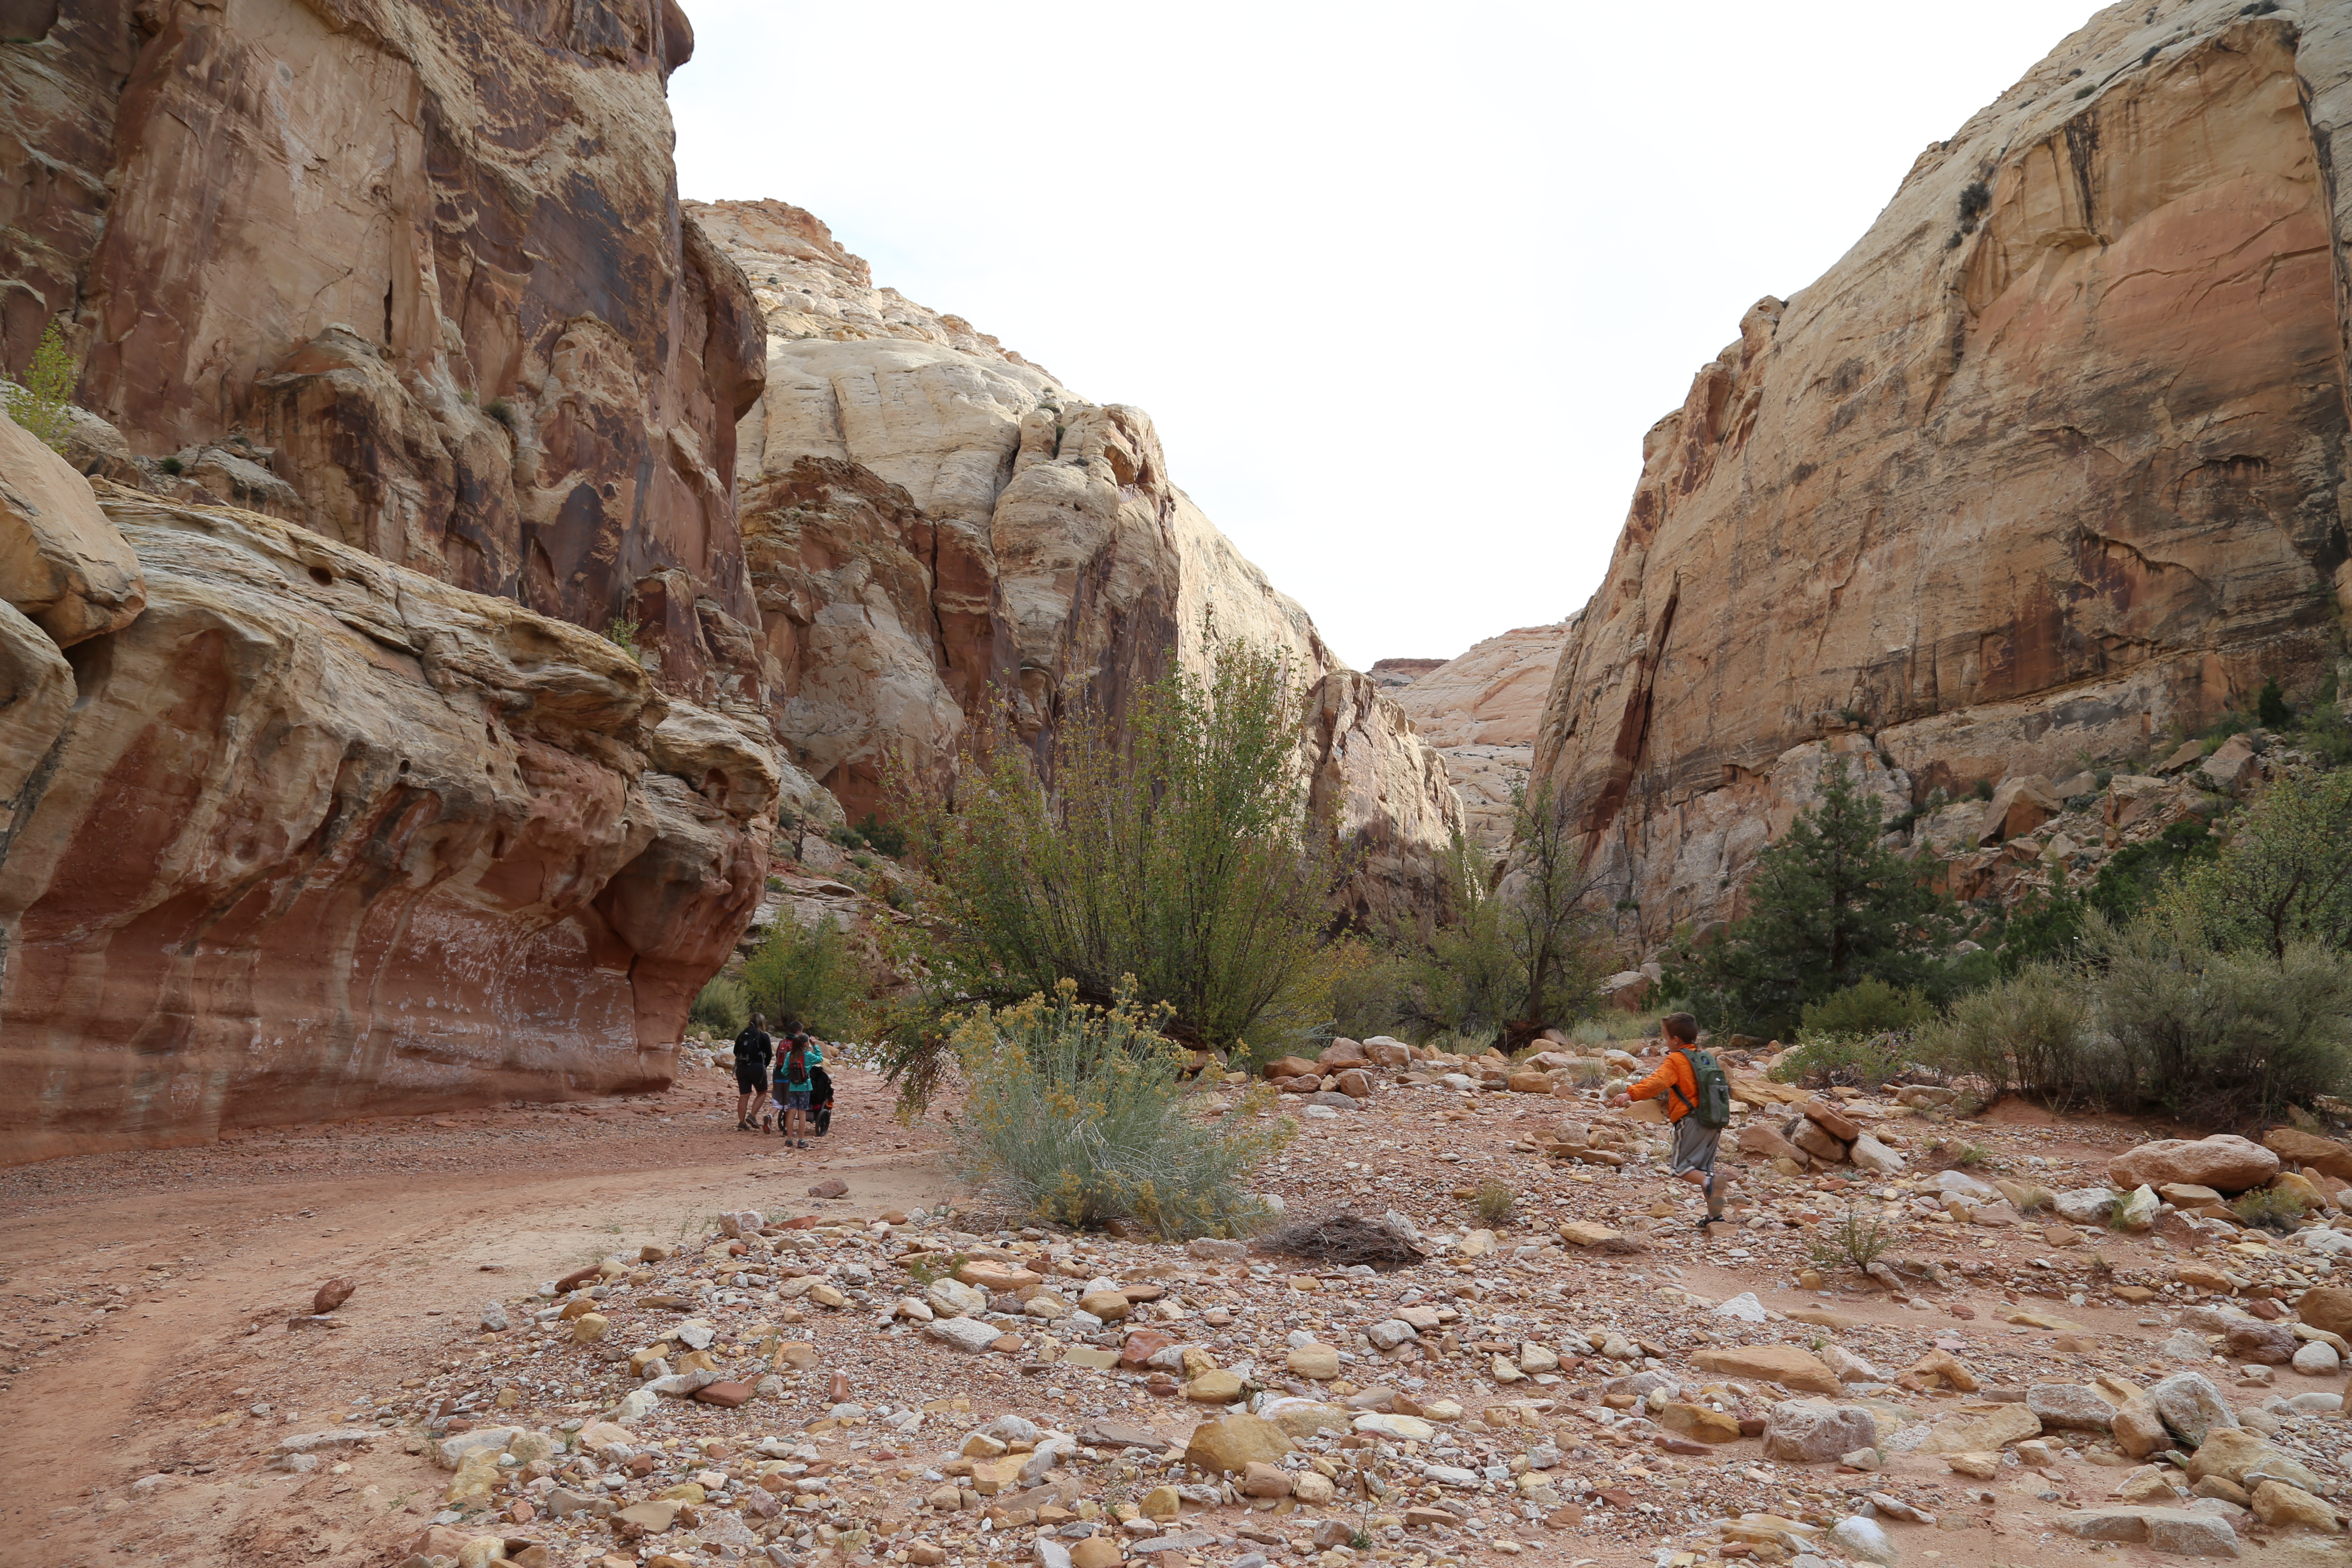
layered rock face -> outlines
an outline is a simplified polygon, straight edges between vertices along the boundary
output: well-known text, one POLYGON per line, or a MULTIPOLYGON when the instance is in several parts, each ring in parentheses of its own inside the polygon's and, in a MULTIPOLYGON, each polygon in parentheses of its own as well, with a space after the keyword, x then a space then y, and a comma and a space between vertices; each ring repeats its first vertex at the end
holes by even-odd
POLYGON ((667 1082, 688 1003, 728 953, 761 893, 780 782, 766 736, 726 717, 663 698, 646 671, 609 641, 499 599, 474 595, 257 513, 181 507, 102 482, 104 507, 64 464, 0 419, 0 534, 32 546, 0 553, 0 1062, 18 1089, 0 1109, 0 1149, 8 1159, 211 1137, 222 1127, 510 1097, 555 1098, 667 1082))
POLYGON ((1811 799, 1826 752, 1849 752, 1896 809, 2010 775, 2060 776, 2158 754, 2273 676, 2302 699, 2333 664, 2333 616, 2347 595, 2344 242, 2352 210, 2330 187, 2327 130, 2352 114, 2352 16, 2337 6, 2248 16, 2237 4, 2137 1, 2104 11, 1949 141, 1927 148, 1868 235, 1822 279, 1787 301, 1765 299, 1645 442, 1644 470, 1604 584, 1578 622, 1551 684, 1536 757, 1619 896, 1636 896, 1652 942, 1679 921, 1728 914, 1755 849, 1811 799))
POLYGON ((1450 781, 1465 801, 1465 819, 1473 837, 1492 850, 1506 847, 1513 833, 1511 789, 1528 780, 1553 670, 1572 629, 1573 622, 1518 628, 1482 641, 1454 660, 1384 659, 1374 664, 1370 675, 1410 718, 1417 733, 1442 756, 1450 781))
POLYGON ((0 164, 25 174, 0 183, 0 361, 18 374, 51 317, 67 319, 83 370, 76 401, 115 423, 137 457, 173 456, 190 482, 429 575, 602 628, 649 574, 683 570, 720 612, 748 622, 751 602, 732 522, 733 422, 759 389, 759 337, 740 278, 679 215, 664 82, 692 50, 692 35, 673 0, 599 0, 518 7, 479 0, 95 0, 48 9, 0 53, 0 164))
POLYGON ((1303 608, 1267 582, 1174 483, 1149 416, 1129 405, 1095 405, 959 317, 939 314, 872 285, 869 270, 807 212, 771 201, 688 205, 689 214, 748 277, 767 322, 767 384, 738 436, 741 528, 761 619, 761 665, 793 757, 859 816, 877 803, 890 771, 944 783, 966 725, 1002 700, 1020 732, 1042 745, 1058 723, 1085 706, 1118 715, 1135 690, 1178 662, 1203 669, 1213 637, 1279 649, 1308 689, 1312 798, 1362 858, 1349 900, 1360 914, 1397 912, 1423 896, 1461 809, 1439 762, 1369 679, 1334 658, 1303 608))

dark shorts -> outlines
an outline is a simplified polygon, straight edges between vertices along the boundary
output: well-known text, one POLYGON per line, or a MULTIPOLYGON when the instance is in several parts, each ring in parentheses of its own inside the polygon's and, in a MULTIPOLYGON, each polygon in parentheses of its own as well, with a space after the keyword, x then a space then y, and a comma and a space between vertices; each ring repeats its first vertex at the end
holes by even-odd
POLYGON ((767 1086, 765 1075, 755 1068, 739 1068, 736 1071, 736 1080, 740 1094, 753 1094, 764 1091, 767 1086))
POLYGON ((1694 1170, 1712 1173, 1722 1129, 1701 1126, 1695 1115, 1686 1115, 1675 1125, 1669 1173, 1676 1174, 1694 1170))
POLYGON ((785 1110, 807 1110, 810 1105, 810 1091, 805 1089, 796 1090, 779 1089, 776 1094, 780 1103, 785 1110))

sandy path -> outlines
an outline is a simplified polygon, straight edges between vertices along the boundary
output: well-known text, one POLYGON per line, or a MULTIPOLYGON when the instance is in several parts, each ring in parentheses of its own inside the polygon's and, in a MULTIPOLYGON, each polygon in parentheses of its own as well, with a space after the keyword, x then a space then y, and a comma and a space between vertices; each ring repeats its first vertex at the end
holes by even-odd
POLYGON ((866 1075, 841 1068, 834 1133, 805 1152, 732 1131, 732 1088, 703 1071, 665 1096, 588 1107, 523 1107, 277 1131, 208 1148, 82 1157, 0 1172, 0 1462, 11 1480, 0 1501, 0 1564, 71 1568, 125 1561, 177 1564, 378 1563, 421 1529, 431 1510, 394 1436, 351 1459, 346 1473, 256 1477, 250 1458, 274 1436, 338 1425, 349 1393, 470 1354, 476 1306, 608 1251, 699 1233, 704 1216, 738 1206, 862 1212, 942 1201, 953 1191, 934 1163, 938 1124, 910 1131, 889 1121, 887 1095, 866 1075), (289 1328, 320 1283, 341 1276, 359 1282, 335 1329, 289 1328), (803 1194, 823 1174, 847 1179, 850 1196, 822 1205, 803 1194))

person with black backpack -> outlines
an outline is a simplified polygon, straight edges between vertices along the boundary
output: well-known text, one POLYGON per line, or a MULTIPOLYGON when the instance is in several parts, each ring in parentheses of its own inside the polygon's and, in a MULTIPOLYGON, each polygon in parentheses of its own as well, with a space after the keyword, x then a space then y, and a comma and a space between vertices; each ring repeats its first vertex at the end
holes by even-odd
POLYGON ((753 1013, 747 1026, 732 1042, 734 1069, 739 1089, 739 1131, 759 1131, 769 1119, 763 1114, 768 1101, 769 1070, 773 1052, 773 1039, 764 1031, 762 1016, 753 1013))
POLYGON ((1730 1184, 1714 1171, 1720 1134, 1729 1121, 1729 1080, 1711 1053, 1696 1048, 1697 1021, 1689 1014, 1676 1013, 1661 1022, 1668 1045, 1666 1058, 1654 1071, 1612 1100, 1614 1106, 1627 1106, 1634 1100, 1664 1097, 1674 1132, 1670 1174, 1704 1189, 1708 1211, 1700 1231, 1724 1217, 1725 1192, 1730 1184))

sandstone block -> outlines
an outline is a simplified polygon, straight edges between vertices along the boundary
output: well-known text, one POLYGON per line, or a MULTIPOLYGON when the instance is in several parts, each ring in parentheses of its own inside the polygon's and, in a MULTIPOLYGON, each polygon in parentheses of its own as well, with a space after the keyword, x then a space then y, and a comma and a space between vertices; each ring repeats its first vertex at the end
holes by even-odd
POLYGON ((0 411, 0 597, 43 630, 59 648, 125 626, 142 611, 146 595, 143 568, 134 550, 100 508, 89 484, 60 458, 0 411))
POLYGON ((1874 1447, 1878 1441, 1876 1424, 1867 1410, 1855 1405, 1835 1405, 1821 1401, 1782 1401, 1772 1405, 1768 1413, 1763 1436, 1763 1451, 1766 1458, 1793 1463, 1832 1463, 1855 1448, 1874 1447))
POLYGON ((1295 1447, 1277 1426, 1258 1416, 1237 1412, 1201 1424, 1193 1432, 1186 1447, 1185 1461, 1200 1469, 1219 1474, 1244 1474, 1252 1463, 1275 1465, 1295 1447))
POLYGON ((2280 1170, 2280 1156, 2263 1146, 2233 1134, 2219 1134, 2200 1140, 2162 1140, 2141 1144, 2109 1162, 2109 1177, 2120 1189, 2177 1182, 2205 1186, 2224 1194, 2237 1194, 2266 1183, 2280 1170))
POLYGON ((1706 1347, 1693 1353, 1692 1363, 1703 1370, 1727 1377, 1768 1381, 1803 1392, 1828 1394, 1839 1393, 1843 1386, 1836 1373, 1809 1352, 1797 1346, 1778 1344, 1743 1347, 1706 1347))

